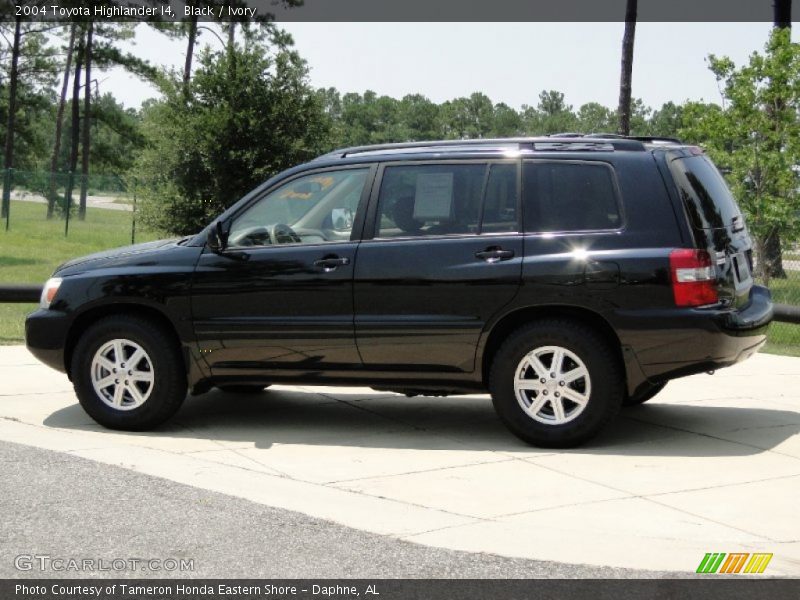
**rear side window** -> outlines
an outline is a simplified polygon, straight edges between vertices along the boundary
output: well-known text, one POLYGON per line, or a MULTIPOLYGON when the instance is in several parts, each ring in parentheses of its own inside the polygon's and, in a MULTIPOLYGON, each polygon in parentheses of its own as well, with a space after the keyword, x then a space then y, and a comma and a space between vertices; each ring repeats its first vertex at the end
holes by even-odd
POLYGON ((483 210, 481 233, 518 232, 517 207, 518 202, 517 185, 517 164, 504 163, 491 165, 486 187, 486 192, 483 210))
POLYGON ((734 221, 741 213, 723 177, 709 159, 703 155, 673 160, 669 165, 679 193, 695 228, 712 229, 722 228, 732 225, 734 221))
POLYGON ((523 195, 525 231, 533 232, 583 231, 617 229, 621 227, 622 221, 613 169, 605 163, 573 162, 562 161, 554 162, 525 162, 523 169, 523 195))
POLYGON ((486 172, 486 164, 443 164, 429 165, 385 167, 379 198, 379 223, 377 236, 381 238, 474 233, 478 233, 484 180, 486 172))

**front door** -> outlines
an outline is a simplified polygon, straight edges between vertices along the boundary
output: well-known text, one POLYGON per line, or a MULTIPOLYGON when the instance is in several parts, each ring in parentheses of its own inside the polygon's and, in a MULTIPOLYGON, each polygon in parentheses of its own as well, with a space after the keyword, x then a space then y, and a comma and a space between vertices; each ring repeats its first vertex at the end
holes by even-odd
POLYGON ((514 297, 520 285, 523 246, 519 218, 518 161, 462 161, 421 164, 389 165, 383 168, 378 197, 373 200, 368 219, 374 235, 359 246, 355 275, 355 317, 358 348, 365 365, 376 370, 403 370, 449 372, 472 372, 475 367, 476 346, 487 321, 514 297))
POLYGON ((357 242, 354 227, 371 172, 368 167, 318 171, 297 177, 268 192, 233 217, 225 251, 218 253, 206 248, 199 261, 192 288, 192 313, 200 350, 215 377, 251 376, 255 379, 284 371, 296 375, 300 372, 310 378, 323 370, 360 367, 360 359, 355 345, 353 321, 353 273, 357 242))

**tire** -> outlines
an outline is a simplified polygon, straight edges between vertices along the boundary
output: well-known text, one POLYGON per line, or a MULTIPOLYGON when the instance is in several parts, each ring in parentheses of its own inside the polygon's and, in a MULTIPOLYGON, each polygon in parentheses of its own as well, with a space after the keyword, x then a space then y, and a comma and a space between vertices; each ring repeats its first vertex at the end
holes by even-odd
POLYGON ((133 431, 149 430, 161 424, 175 414, 183 402, 187 392, 187 382, 184 363, 175 340, 158 326, 144 318, 120 315, 104 318, 87 329, 78 341, 73 353, 70 372, 76 394, 82 407, 96 422, 110 429, 133 431), (125 360, 130 361, 122 369, 125 360), (119 351, 121 359, 116 358, 119 351))
POLYGON ((626 407, 636 406, 644 403, 651 399, 661 392, 667 384, 667 382, 662 382, 657 384, 652 384, 647 388, 631 397, 631 396, 626 395, 623 401, 623 406, 626 407))
POLYGON ((598 434, 618 414, 624 394, 624 375, 617 352, 604 338, 591 328, 570 320, 548 319, 529 324, 510 335, 495 355, 490 371, 489 386, 496 412, 504 423, 517 437, 535 446, 550 448, 565 448, 578 446, 598 434), (561 370, 551 371, 557 352, 562 355, 561 370), (530 361, 535 351, 538 362, 536 369, 530 361))
POLYGON ((216 387, 224 392, 238 394, 257 394, 262 392, 267 388, 271 386, 267 385, 257 385, 235 384, 217 385, 216 387))

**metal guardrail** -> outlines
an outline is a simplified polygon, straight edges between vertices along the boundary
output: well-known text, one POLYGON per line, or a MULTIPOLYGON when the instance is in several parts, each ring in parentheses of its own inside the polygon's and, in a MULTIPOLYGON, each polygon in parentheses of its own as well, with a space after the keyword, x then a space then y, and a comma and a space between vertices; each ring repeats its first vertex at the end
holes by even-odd
MULTIPOLYGON (((24 285, 0 285, 0 303, 36 303, 39 301, 43 286, 26 284, 24 285)), ((800 324, 800 306, 796 306, 783 304, 774 304, 774 320, 778 322, 800 324)))
POLYGON ((774 304, 774 320, 780 322, 798 324, 800 324, 800 306, 796 306, 783 304, 774 304))
POLYGON ((0 303, 38 303, 43 289, 41 285, 19 284, 13 284, 11 285, 0 285, 0 303))

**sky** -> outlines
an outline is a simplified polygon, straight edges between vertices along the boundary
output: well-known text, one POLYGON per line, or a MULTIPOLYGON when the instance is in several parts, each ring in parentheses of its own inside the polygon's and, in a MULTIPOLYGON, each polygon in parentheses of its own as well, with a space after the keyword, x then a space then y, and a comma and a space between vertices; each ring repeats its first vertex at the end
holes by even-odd
MULTIPOLYGON (((535 106, 542 89, 563 91, 567 102, 576 108, 591 100, 615 109, 617 104, 623 23, 285 23, 281 26, 293 35, 297 51, 308 61, 310 82, 314 87, 335 87, 342 92, 373 91, 398 98, 409 93, 421 93, 438 103, 480 90, 496 102, 503 102, 517 109, 526 104, 535 106)), ((718 86, 705 61, 709 54, 729 56, 738 66, 754 51, 762 50, 772 24, 768 23, 641 23, 637 25, 632 94, 654 108, 668 101, 680 103, 688 99, 720 102, 718 86)), ((186 42, 172 40, 140 24, 130 49, 154 64, 182 69, 186 42)), ((100 92, 110 91, 128 107, 138 107, 145 99, 158 96, 155 89, 118 69, 100 75, 100 92)), ((221 42, 209 32, 201 30, 201 45, 219 46, 221 42)))

